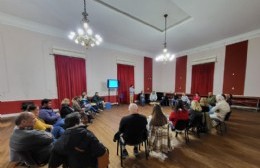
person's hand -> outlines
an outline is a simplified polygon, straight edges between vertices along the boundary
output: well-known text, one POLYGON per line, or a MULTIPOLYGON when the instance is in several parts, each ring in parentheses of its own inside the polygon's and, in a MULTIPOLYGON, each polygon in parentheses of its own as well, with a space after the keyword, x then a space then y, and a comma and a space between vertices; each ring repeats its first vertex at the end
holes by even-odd
POLYGON ((60 117, 60 113, 56 113, 57 116, 60 117))

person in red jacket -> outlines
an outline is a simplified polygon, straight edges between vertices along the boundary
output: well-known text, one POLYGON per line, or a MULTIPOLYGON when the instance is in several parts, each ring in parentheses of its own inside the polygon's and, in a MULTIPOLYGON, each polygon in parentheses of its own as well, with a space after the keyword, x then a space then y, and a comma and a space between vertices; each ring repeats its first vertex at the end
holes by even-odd
POLYGON ((173 113, 172 111, 169 117, 169 119, 172 123, 172 129, 174 129, 178 120, 187 120, 189 119, 189 115, 187 110, 184 107, 183 102, 182 100, 178 100, 174 110, 173 113))

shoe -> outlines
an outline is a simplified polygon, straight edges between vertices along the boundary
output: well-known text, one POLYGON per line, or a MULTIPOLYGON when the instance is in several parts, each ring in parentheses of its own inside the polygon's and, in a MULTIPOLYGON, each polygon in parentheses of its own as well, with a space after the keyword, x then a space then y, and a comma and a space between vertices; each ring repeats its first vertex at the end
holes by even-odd
POLYGON ((122 152, 122 155, 123 159, 127 158, 129 156, 127 150, 125 148, 122 152))
POLYGON ((134 154, 136 157, 139 153, 138 148, 136 147, 134 147, 133 152, 134 150, 134 154))

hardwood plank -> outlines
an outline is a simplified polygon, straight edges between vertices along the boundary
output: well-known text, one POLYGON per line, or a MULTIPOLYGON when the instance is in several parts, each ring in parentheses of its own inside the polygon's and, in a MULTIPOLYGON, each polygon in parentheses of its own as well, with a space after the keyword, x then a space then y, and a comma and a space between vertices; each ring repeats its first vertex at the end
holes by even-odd
MULTIPOLYGON (((184 136, 180 134, 176 139, 173 135, 175 147, 173 151, 168 154, 168 158, 163 162, 151 157, 147 161, 145 158, 144 152, 144 147, 142 147, 142 154, 137 158, 135 158, 132 152, 133 148, 128 146, 127 147, 130 157, 124 160, 125 167, 134 168, 190 168, 188 167, 213 168, 256 168, 260 166, 260 161, 257 156, 260 156, 260 113, 234 109, 229 122, 227 122, 228 130, 223 136, 217 135, 215 129, 209 134, 202 134, 200 139, 190 133, 190 144, 185 144, 184 136)), ((110 155, 110 168, 120 168, 120 158, 116 154, 116 144, 113 140, 113 136, 118 129, 119 123, 122 117, 129 114, 127 111, 128 105, 122 105, 118 106, 113 106, 111 110, 106 110, 96 117, 93 124, 88 127, 108 149, 109 147, 110 155)), ((8 166, 9 154, 9 139, 14 126, 14 118, 1 119, 0 128, 0 167, 5 168, 8 166)), ((152 106, 147 105, 147 106, 138 108, 140 112, 147 116, 151 114, 152 110, 152 106)), ((165 114, 169 114, 171 110, 170 107, 164 107, 163 110, 165 114)))

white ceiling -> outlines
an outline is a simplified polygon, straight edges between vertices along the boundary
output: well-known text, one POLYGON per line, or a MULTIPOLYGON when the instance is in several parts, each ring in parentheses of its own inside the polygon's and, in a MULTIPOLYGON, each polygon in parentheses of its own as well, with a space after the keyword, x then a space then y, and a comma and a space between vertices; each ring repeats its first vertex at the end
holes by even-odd
MULTIPOLYGON (((168 50, 173 53, 179 53, 211 43, 250 32, 260 30, 260 0, 86 0, 87 4, 87 11, 89 15, 90 25, 95 33, 100 33, 104 40, 103 45, 141 53, 152 57, 158 55, 163 48, 164 36, 164 32, 159 31, 155 28, 164 29, 164 21, 163 14, 169 13, 168 21, 167 40, 168 50)), ((35 24, 29 28, 34 29, 38 26, 38 31, 43 31, 42 27, 45 25, 49 33, 53 30, 53 34, 66 38, 71 30, 76 30, 80 25, 83 9, 83 0, 0 0, 0 23, 14 25, 19 22, 20 24, 15 25, 26 28, 25 24, 35 24)))

